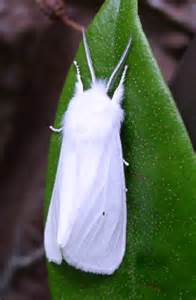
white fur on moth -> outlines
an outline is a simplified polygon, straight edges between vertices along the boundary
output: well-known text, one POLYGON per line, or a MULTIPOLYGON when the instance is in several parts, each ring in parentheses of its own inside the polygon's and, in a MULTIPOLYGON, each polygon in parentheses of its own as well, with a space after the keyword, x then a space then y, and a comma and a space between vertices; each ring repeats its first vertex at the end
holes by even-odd
POLYGON ((76 62, 77 79, 74 96, 71 100, 62 120, 62 128, 56 129, 51 126, 52 131, 62 132, 62 142, 57 171, 45 228, 44 241, 46 255, 49 261, 59 264, 64 260, 72 266, 83 271, 99 274, 112 274, 121 264, 125 252, 126 240, 126 228, 127 218, 125 176, 123 163, 128 164, 123 160, 120 136, 120 130, 123 119, 123 111, 121 107, 124 89, 123 84, 128 66, 125 66, 119 83, 111 99, 107 94, 118 72, 125 60, 131 44, 130 40, 120 60, 107 83, 96 79, 85 34, 83 32, 83 40, 88 64, 92 79, 92 83, 90 89, 84 91, 79 69, 76 62))

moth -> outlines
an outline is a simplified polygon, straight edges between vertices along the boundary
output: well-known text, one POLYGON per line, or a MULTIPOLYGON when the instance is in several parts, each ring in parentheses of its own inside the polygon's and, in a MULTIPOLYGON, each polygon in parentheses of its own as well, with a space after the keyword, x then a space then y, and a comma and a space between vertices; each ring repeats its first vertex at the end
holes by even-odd
POLYGON ((124 169, 124 164, 129 164, 123 159, 120 135, 120 130, 124 115, 121 106, 124 90, 124 82, 127 70, 126 64, 117 87, 111 98, 108 94, 116 76, 123 66, 131 44, 131 38, 119 61, 107 82, 96 78, 85 33, 83 31, 83 41, 88 65, 92 80, 91 87, 85 91, 81 78, 79 65, 75 62, 77 80, 75 86, 75 92, 63 117, 62 128, 56 129, 51 126, 53 131, 62 133, 62 141, 56 176, 45 227, 44 240, 46 255, 49 261, 60 265, 63 259, 72 266, 83 271, 110 275, 118 268, 122 261, 125 252, 126 242, 126 225, 127 221, 126 192, 124 169))

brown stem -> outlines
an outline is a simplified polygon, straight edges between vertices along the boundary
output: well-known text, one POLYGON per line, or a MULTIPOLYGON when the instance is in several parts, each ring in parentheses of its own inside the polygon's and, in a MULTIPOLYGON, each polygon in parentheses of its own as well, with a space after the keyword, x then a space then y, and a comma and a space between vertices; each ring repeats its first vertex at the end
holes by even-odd
POLYGON ((82 32, 83 30, 83 26, 73 20, 72 20, 67 16, 65 15, 61 17, 60 18, 64 24, 69 26, 78 31, 82 32))
POLYGON ((47 15, 52 18, 57 18, 62 21, 64 25, 69 26, 78 31, 82 32, 83 28, 83 26, 71 19, 67 16, 67 10, 65 2, 62 0, 36 0, 43 12, 47 15))

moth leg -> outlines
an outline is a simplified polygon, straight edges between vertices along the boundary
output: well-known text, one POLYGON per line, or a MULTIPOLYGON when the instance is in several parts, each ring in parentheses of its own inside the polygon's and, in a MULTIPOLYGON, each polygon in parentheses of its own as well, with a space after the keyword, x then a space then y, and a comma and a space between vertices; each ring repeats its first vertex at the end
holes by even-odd
POLYGON ((49 128, 54 132, 59 133, 63 130, 62 126, 61 128, 54 128, 53 126, 49 126, 49 128))
POLYGON ((121 78, 119 84, 114 93, 112 99, 112 101, 114 101, 120 104, 122 101, 124 89, 124 86, 123 86, 126 74, 128 67, 129 66, 125 65, 121 78))
POLYGON ((123 162, 125 166, 129 166, 129 163, 124 159, 123 158, 123 162))
POLYGON ((80 70, 78 65, 76 61, 72 62, 74 63, 76 69, 76 73, 77 79, 76 86, 75 90, 76 88, 76 93, 82 93, 83 91, 83 84, 81 78, 80 70))

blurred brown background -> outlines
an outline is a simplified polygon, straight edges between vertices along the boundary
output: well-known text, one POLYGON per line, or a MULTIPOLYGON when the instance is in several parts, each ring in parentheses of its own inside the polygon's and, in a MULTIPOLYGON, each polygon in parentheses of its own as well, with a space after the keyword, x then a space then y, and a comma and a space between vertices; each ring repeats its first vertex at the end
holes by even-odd
MULTIPOLYGON (((0 183, 1 192, 0 211, 0 300, 50 300, 47 282, 47 274, 42 244, 43 226, 43 207, 45 178, 47 163, 47 155, 50 132, 47 126, 53 123, 57 103, 67 71, 72 61, 82 35, 77 30, 65 25, 57 17, 49 18, 40 8, 40 4, 52 16, 51 6, 61 0, 0 0, 0 126, 1 130, 0 141, 0 160, 2 177, 0 183)), ((168 83, 190 134, 194 148, 196 144, 196 34, 196 0, 139 0, 139 12, 144 30, 148 38, 155 56, 165 79, 168 83)), ((89 23, 103 1, 99 0, 70 0, 65 2, 65 13, 71 19, 85 26, 89 23)))

